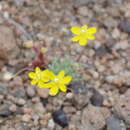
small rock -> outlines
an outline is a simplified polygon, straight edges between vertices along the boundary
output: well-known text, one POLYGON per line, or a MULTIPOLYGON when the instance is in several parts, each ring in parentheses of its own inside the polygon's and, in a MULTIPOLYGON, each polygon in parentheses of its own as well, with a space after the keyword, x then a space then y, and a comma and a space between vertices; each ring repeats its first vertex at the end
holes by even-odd
POLYGON ((5 81, 9 81, 13 76, 14 75, 10 72, 6 72, 3 74, 3 78, 5 81))
POLYGON ((83 108, 89 103, 89 98, 91 98, 87 95, 81 94, 77 94, 76 96, 75 94, 73 101, 72 99, 72 103, 78 110, 79 108, 79 110, 83 108))
MULTIPOLYGON (((77 130, 76 127, 76 125, 74 124, 70 124, 68 130, 77 130)), ((81 129, 80 128, 80 130, 81 130, 81 129)))
POLYGON ((31 97, 35 96, 35 91, 33 87, 32 86, 28 86, 26 90, 28 96, 31 97))
POLYGON ((51 104, 46 104, 46 109, 48 112, 52 112, 54 108, 55 107, 51 104))
POLYGON ((54 119, 50 119, 48 122, 48 128, 53 130, 55 126, 55 124, 53 120, 54 119))
POLYGON ((122 21, 119 26, 121 30, 127 33, 130 33, 130 21, 122 21))
POLYGON ((87 16, 89 12, 88 8, 86 6, 82 6, 78 8, 78 11, 79 15, 83 16, 87 16))
POLYGON ((31 120, 31 116, 27 114, 26 114, 22 116, 22 121, 27 122, 29 122, 31 120))
POLYGON ((47 88, 37 88, 39 87, 36 88, 38 96, 40 96, 42 98, 48 98, 49 94, 49 89, 47 88))
POLYGON ((119 38, 120 38, 120 31, 116 28, 115 28, 112 33, 112 37, 116 39, 119 38))
POLYGON ((14 104, 12 104, 9 108, 10 111, 12 112, 16 112, 17 110, 17 106, 14 104))
POLYGON ((97 107, 90 105, 87 106, 89 107, 86 107, 83 111, 81 119, 82 125, 84 126, 88 124, 92 125, 95 130, 100 130, 104 128, 106 123, 105 119, 107 119, 110 115, 110 113, 108 109, 104 107, 97 107))
POLYGON ((9 111, 9 106, 11 105, 7 104, 2 104, 4 105, 0 105, 0 116, 7 117, 11 115, 12 114, 10 110, 9 111))
MULTIPOLYGON (((0 62, 2 58, 2 61, 7 61, 7 60, 12 58, 13 55, 17 56, 16 55, 18 54, 14 54, 17 52, 18 48, 16 44, 16 42, 13 34, 13 30, 10 28, 6 26, 1 25, 0 28, 0 40, 1 38, 0 43, 0 62), (8 35, 8 39, 7 37, 8 35)), ((4 15, 7 15, 7 13, 4 13, 4 15)))
POLYGON ((91 96, 90 100, 92 104, 92 105, 97 106, 102 106, 103 104, 104 98, 103 97, 98 91, 94 90, 93 93, 92 98, 91 96))
POLYGON ((61 109, 59 110, 58 110, 54 112, 53 113, 52 115, 54 122, 58 124, 64 128, 64 127, 68 126, 69 123, 65 112, 61 109))
POLYGON ((118 24, 117 20, 116 20, 111 17, 106 17, 108 18, 105 18, 103 22, 104 26, 106 26, 108 29, 116 27, 118 24))
POLYGON ((16 100, 18 101, 16 101, 18 105, 23 105, 27 102, 23 99, 22 98, 18 99, 16 100))
POLYGON ((75 113, 76 112, 76 108, 71 106, 66 106, 63 108, 64 112, 69 113, 75 113))
POLYGON ((7 86, 8 88, 8 85, 4 83, 1 83, 0 81, 0 94, 3 94, 4 95, 8 93, 7 86))
POLYGON ((72 99, 74 95, 74 94, 70 92, 66 94, 66 98, 68 99, 72 99))
POLYGON ((130 75, 130 71, 123 71, 121 72, 117 75, 110 75, 106 77, 106 81, 111 84, 113 84, 120 87, 120 86, 124 85, 129 86, 130 84, 130 80, 129 79, 130 75))
POLYGON ((44 108, 42 103, 36 103, 34 106, 34 111, 38 113, 43 114, 46 112, 46 109, 44 108))
POLYGON ((130 107, 129 109, 130 103, 130 99, 129 101, 130 97, 130 90, 128 89, 126 93, 123 95, 119 97, 117 97, 117 98, 114 105, 112 106, 114 106, 114 110, 115 114, 116 115, 122 119, 123 120, 124 120, 127 125, 130 125, 130 107))
POLYGON ((128 48, 129 46, 129 44, 127 40, 123 40, 123 41, 118 42, 120 43, 115 44, 115 46, 113 47, 116 51, 119 50, 124 50, 128 48))
POLYGON ((96 49, 96 56, 102 56, 106 54, 107 52, 108 54, 108 52, 107 48, 103 45, 101 46, 100 47, 96 49))
POLYGON ((120 125, 120 124, 119 120, 112 116, 108 118, 107 121, 107 130, 123 130, 120 125))
POLYGON ((18 88, 18 85, 16 89, 15 87, 15 89, 11 91, 11 93, 14 97, 26 99, 26 93, 24 89, 25 88, 18 88))

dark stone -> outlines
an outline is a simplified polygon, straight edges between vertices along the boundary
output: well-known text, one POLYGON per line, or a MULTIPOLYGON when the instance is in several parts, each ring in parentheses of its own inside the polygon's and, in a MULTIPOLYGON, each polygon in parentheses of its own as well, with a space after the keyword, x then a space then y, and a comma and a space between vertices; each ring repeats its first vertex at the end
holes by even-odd
POLYGON ((0 94, 2 94, 6 95, 8 93, 7 90, 8 85, 4 83, 0 83, 0 94))
POLYGON ((129 88, 129 86, 123 86, 119 88, 119 92, 120 94, 124 94, 129 88))
POLYGON ((108 118, 106 122, 107 124, 107 130, 122 130, 121 126, 120 125, 120 121, 116 118, 113 116, 112 116, 108 118))
POLYGON ((25 90, 22 88, 17 88, 11 92, 13 96, 18 97, 16 98, 21 98, 26 99, 27 98, 25 90))
POLYGON ((105 54, 109 52, 110 51, 106 48, 107 47, 103 45, 101 46, 97 49, 96 50, 96 56, 104 56, 105 54))
POLYGON ((11 115, 12 114, 10 110, 9 109, 9 105, 7 104, 2 104, 4 105, 0 105, 0 116, 5 117, 7 117, 11 115))
POLYGON ((94 90, 93 93, 93 94, 90 99, 92 105, 97 106, 102 106, 103 104, 104 98, 98 91, 94 90))
POLYGON ((54 122, 58 124, 63 127, 63 128, 68 126, 69 123, 65 112, 61 109, 59 110, 58 110, 52 113, 52 115, 54 122))
POLYGON ((130 21, 123 21, 119 24, 119 28, 123 31, 127 33, 130 33, 130 21))

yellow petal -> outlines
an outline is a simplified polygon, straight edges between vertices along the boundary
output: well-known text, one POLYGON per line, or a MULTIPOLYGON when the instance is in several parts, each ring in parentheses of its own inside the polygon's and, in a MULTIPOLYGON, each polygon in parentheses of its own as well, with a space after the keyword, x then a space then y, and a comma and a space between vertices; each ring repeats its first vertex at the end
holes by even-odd
POLYGON ((61 79, 63 78, 65 74, 64 70, 61 70, 58 75, 58 78, 61 79))
POLYGON ((57 84, 53 82, 50 82, 46 84, 47 89, 48 88, 57 87, 57 84))
POLYGON ((36 67, 35 70, 37 74, 42 71, 40 69, 39 67, 38 67, 36 67))
POLYGON ((88 30, 88 26, 86 25, 85 25, 81 27, 82 30, 87 31, 88 30))
POLYGON ((81 39, 80 38, 79 43, 81 46, 85 46, 87 44, 87 40, 85 39, 81 39))
POLYGON ((88 38, 90 40, 94 40, 95 38, 95 36, 93 35, 88 35, 87 39, 88 38))
POLYGON ((61 81, 61 83, 65 84, 69 84, 72 79, 72 77, 71 76, 68 76, 64 77, 61 81))
POLYGON ((97 32, 97 31, 96 27, 89 27, 91 28, 87 29, 87 33, 89 34, 93 34, 97 32))
POLYGON ((38 87, 41 88, 51 88, 53 86, 49 83, 47 83, 39 82, 38 87))
POLYGON ((74 36, 71 40, 75 42, 77 42, 80 38, 79 34, 78 36, 74 36))
POLYGON ((29 72, 28 74, 29 78, 34 79, 36 76, 37 75, 33 72, 29 72))
POLYGON ((55 96, 58 92, 59 91, 58 87, 52 87, 49 92, 49 93, 51 96, 55 96))
POLYGON ((59 87, 62 92, 66 92, 67 91, 67 87, 65 85, 61 84, 60 85, 59 87))
POLYGON ((71 31, 72 33, 77 35, 80 34, 80 27, 76 26, 72 26, 74 27, 71 27, 71 31))
POLYGON ((31 83, 31 85, 36 85, 37 81, 36 80, 32 80, 31 83))
POLYGON ((44 72, 44 76, 50 78, 48 79, 53 80, 56 76, 54 73, 48 70, 49 71, 44 72))
POLYGON ((44 88, 44 85, 45 83, 41 81, 38 82, 38 87, 40 88, 44 88))
POLYGON ((47 69, 41 72, 41 77, 44 77, 42 78, 43 82, 49 82, 47 81, 51 80, 50 75, 49 77, 50 71, 47 69))

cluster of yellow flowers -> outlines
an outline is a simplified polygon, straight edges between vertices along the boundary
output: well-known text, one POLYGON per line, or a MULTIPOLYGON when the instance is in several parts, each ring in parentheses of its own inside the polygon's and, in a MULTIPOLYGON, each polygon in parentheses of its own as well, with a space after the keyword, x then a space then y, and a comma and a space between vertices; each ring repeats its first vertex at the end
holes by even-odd
POLYGON ((67 86, 65 85, 69 84, 72 79, 72 77, 70 76, 65 76, 65 74, 64 70, 61 70, 58 75, 56 75, 51 71, 47 69, 43 70, 43 71, 38 67, 36 67, 35 70, 35 72, 29 72, 28 76, 32 79, 31 84, 34 85, 38 85, 39 88, 48 88, 50 89, 49 93, 51 96, 55 96, 59 91, 60 89, 62 92, 66 92, 67 90, 67 86))
MULTIPOLYGON (((36 67, 35 70, 35 72, 29 72, 29 78, 31 78, 32 79, 31 84, 34 85, 38 85, 39 88, 48 88, 50 89, 49 93, 51 96, 55 96, 59 91, 60 89, 62 92, 66 92, 67 90, 67 86, 65 85, 67 85, 71 82, 72 78, 71 76, 65 76, 65 74, 64 70, 61 70, 58 75, 56 75, 51 71, 47 69, 43 70, 43 71, 38 67, 36 67)), ((76 26, 71 27, 71 32, 75 35, 71 40, 74 42, 79 42, 80 45, 83 46, 87 45, 88 40, 94 40, 94 34, 96 33, 97 29, 94 27, 87 28, 89 27, 86 25, 80 27, 76 26)))

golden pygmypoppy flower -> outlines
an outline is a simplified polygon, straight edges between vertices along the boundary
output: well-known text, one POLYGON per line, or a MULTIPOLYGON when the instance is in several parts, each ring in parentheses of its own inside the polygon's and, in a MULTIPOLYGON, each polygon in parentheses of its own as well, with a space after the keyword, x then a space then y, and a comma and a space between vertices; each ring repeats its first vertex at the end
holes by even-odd
POLYGON ((45 87, 45 86, 49 88, 50 88, 49 94, 52 96, 55 96, 59 91, 60 89, 62 92, 66 92, 67 90, 67 86, 65 85, 69 84, 72 79, 72 77, 70 76, 65 76, 65 74, 64 70, 61 70, 58 75, 55 75, 53 72, 49 71, 48 76, 49 76, 51 81, 48 83, 42 86, 45 87))
POLYGON ((76 26, 71 27, 71 32, 76 35, 71 39, 73 42, 79 42, 80 45, 83 46, 87 45, 88 40, 94 40, 95 38, 94 34, 98 31, 97 30, 96 27, 90 27, 89 29, 87 25, 85 25, 80 27, 76 26))
POLYGON ((42 71, 39 67, 36 67, 35 70, 35 72, 29 72, 28 76, 29 76, 30 79, 32 79, 31 84, 34 85, 38 85, 38 87, 39 87, 43 86, 44 82, 48 82, 50 80, 48 76, 49 70, 47 69, 42 71))

